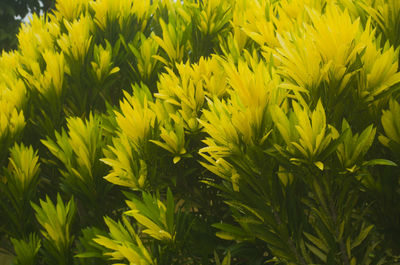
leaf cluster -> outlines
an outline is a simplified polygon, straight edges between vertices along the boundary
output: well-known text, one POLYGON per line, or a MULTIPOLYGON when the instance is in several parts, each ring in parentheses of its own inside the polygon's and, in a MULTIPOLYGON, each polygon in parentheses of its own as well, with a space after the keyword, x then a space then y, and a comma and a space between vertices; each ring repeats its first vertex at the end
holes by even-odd
POLYGON ((159 1, 143 0, 56 0, 54 11, 41 15, 34 15, 28 23, 22 24, 18 36, 18 48, 0 55, 0 248, 15 256, 14 264, 56 264, 75 265, 112 264, 223 264, 392 264, 399 261, 400 203, 399 163, 400 139, 400 106, 398 100, 400 83, 398 26, 400 5, 396 1, 258 0, 159 1))

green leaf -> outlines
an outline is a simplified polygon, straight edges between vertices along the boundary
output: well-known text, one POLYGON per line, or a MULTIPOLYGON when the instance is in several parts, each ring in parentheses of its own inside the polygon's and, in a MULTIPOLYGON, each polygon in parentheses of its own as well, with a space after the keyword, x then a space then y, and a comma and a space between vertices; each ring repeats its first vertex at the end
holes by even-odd
POLYGON ((181 160, 181 157, 179 156, 175 156, 173 159, 173 163, 176 164, 181 160))
POLYGON ((313 163, 315 164, 313 165, 317 166, 322 172, 324 169, 324 164, 322 162, 318 161, 313 163))
POLYGON ((14 250, 16 254, 16 256, 13 264, 20 265, 33 265, 37 264, 37 255, 41 246, 41 241, 39 237, 35 234, 30 234, 27 240, 18 240, 14 238, 11 238, 11 241, 14 247, 14 250))
POLYGON ((352 249, 360 245, 366 238, 369 234, 370 232, 374 227, 374 225, 371 225, 361 230, 360 234, 357 237, 352 243, 351 245, 351 249, 352 249))
POLYGON ((363 162, 363 165, 366 166, 373 166, 377 165, 388 166, 396 166, 398 165, 394 162, 390 160, 384 159, 374 159, 372 160, 371 160, 363 162))
POLYGON ((329 248, 321 240, 314 236, 308 233, 304 232, 305 237, 309 240, 316 246, 320 249, 325 253, 327 253, 329 252, 329 248))
POLYGON ((103 255, 97 252, 83 252, 85 253, 81 253, 74 256, 74 257, 79 258, 102 258, 103 256, 103 255))
POLYGON ((225 256, 223 260, 221 265, 230 265, 231 263, 231 255, 229 250, 226 256, 225 256))
POLYGON ((166 215, 166 220, 167 228, 170 233, 173 233, 174 231, 174 223, 175 207, 173 195, 170 189, 168 188, 167 192, 166 215))
POLYGON ((313 246, 313 245, 306 243, 307 248, 322 261, 326 263, 327 259, 327 255, 322 252, 321 250, 316 247, 313 246))
POLYGON ((246 238, 250 236, 241 228, 237 226, 232 225, 225 223, 214 223, 216 224, 212 224, 212 227, 219 229, 227 233, 222 234, 220 233, 217 233, 217 235, 230 235, 233 237, 232 239, 236 237, 236 236, 240 238, 246 238))

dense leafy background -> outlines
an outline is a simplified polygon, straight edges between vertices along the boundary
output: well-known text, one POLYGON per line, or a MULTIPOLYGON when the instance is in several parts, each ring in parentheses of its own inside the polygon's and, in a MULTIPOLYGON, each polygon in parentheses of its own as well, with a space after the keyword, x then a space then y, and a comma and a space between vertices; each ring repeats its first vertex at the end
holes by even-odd
POLYGON ((399 65, 400 3, 396 0, 280 0, 146 1, 140 0, 58 0, 53 11, 41 16, 36 15, 19 29, 17 49, 2 53, 0 63, 0 249, 16 257, 13 264, 266 264, 391 264, 399 262, 400 207, 399 160, 400 144, 399 65))
POLYGON ((53 0, 3 0, 0 4, 0 50, 10 50, 16 48, 18 42, 16 37, 20 26, 21 21, 30 13, 46 13, 50 9, 54 2, 53 0))

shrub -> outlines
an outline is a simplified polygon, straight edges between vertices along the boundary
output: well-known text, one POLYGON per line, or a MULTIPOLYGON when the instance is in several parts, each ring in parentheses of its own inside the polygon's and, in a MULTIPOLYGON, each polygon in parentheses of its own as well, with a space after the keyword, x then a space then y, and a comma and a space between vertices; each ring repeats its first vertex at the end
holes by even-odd
POLYGON ((400 224, 399 152, 400 136, 398 92, 400 85, 398 36, 400 5, 395 1, 342 0, 294 1, 283 0, 225 1, 78 0, 74 1, 58 0, 53 11, 45 16, 34 15, 29 23, 20 26, 18 49, 0 56, 0 153, 1 247, 16 255, 15 264, 228 264, 389 264, 398 263, 400 224))

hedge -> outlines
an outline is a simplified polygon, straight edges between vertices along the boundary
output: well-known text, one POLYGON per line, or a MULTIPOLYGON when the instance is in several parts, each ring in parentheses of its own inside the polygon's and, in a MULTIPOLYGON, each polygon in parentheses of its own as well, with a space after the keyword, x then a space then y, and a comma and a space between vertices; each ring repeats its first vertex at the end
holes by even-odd
POLYGON ((43 16, 36 15, 19 29, 17 49, 0 56, 0 250, 14 256, 14 265, 43 264, 77 265, 126 264, 134 265, 205 264, 394 264, 400 261, 400 119, 399 88, 400 2, 396 0, 183 0, 57 0, 53 11, 43 16))

